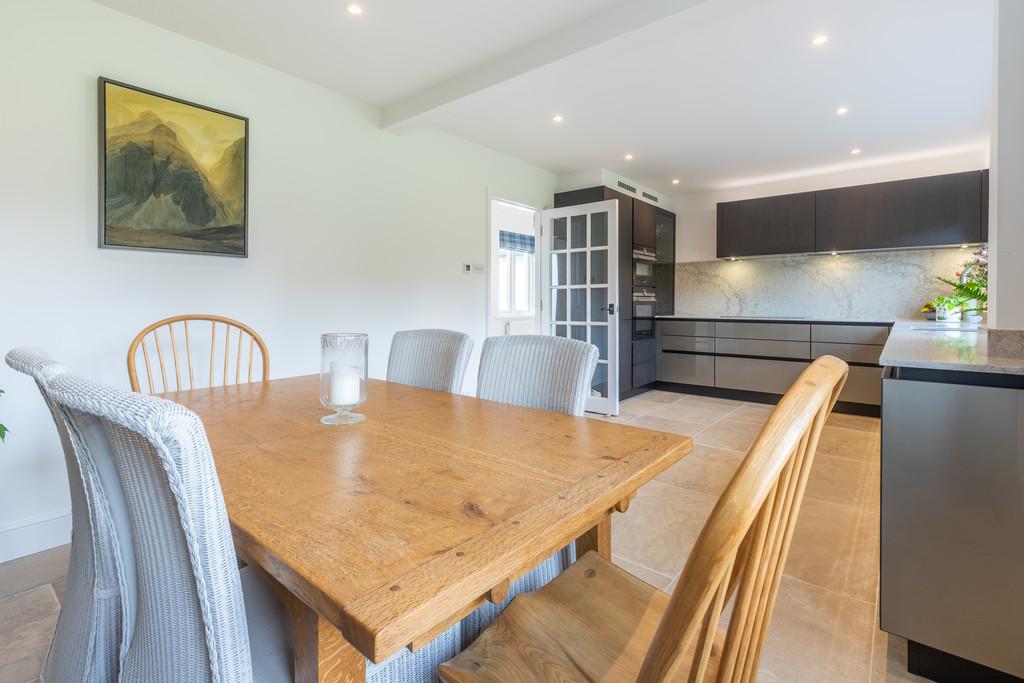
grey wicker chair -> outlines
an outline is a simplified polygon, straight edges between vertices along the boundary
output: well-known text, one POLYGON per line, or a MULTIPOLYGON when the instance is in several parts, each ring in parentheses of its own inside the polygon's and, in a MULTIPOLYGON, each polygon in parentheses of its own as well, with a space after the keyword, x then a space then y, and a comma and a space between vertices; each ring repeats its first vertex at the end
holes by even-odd
MULTIPOLYGON (((482 349, 478 381, 478 397, 507 403, 579 416, 583 414, 598 357, 598 348, 586 342, 545 335, 511 335, 486 338, 482 349)), ((468 647, 487 626, 491 624, 516 595, 537 590, 566 570, 576 559, 574 544, 570 543, 512 584, 505 600, 499 605, 485 604, 462 620, 462 648, 468 647)))
POLYGON ((55 423, 64 454, 69 483, 73 532, 66 586, 56 628, 41 674, 41 681, 81 681, 112 682, 117 680, 121 644, 122 604, 116 559, 116 538, 111 518, 111 505, 122 512, 124 508, 123 498, 109 500, 97 484, 98 474, 91 459, 73 444, 67 423, 44 389, 46 383, 67 370, 61 365, 53 361, 43 352, 32 349, 17 349, 7 354, 6 361, 10 367, 34 379, 55 423))
POLYGON ((388 381, 439 391, 460 393, 473 346, 473 340, 464 333, 441 329, 397 331, 392 339, 387 372, 388 381))
POLYGON ((586 342, 548 335, 514 335, 486 338, 482 349, 478 380, 478 397, 528 407, 536 408, 578 416, 583 415, 598 357, 598 347, 586 342))
MULTIPOLYGON (((111 514, 118 582, 126 609, 120 635, 119 682, 176 681, 231 683, 292 681, 289 619, 271 589, 253 569, 238 571, 226 510, 205 431, 199 418, 184 407, 166 400, 103 386, 64 371, 47 375, 39 384, 66 428, 68 438, 79 459, 95 465, 97 489, 105 498, 120 493, 124 502, 123 514, 111 514)), ((460 629, 457 625, 414 654, 403 651, 384 664, 367 666, 367 681, 436 681, 436 666, 460 650, 460 629)), ((8 357, 21 358, 28 352, 16 350, 8 357)))

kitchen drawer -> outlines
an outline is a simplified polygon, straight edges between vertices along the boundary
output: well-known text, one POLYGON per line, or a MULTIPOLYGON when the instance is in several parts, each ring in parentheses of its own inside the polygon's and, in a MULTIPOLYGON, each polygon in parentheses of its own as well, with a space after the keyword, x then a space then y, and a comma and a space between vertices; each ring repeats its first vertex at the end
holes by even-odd
POLYGON ((666 335, 701 336, 714 336, 716 323, 711 321, 658 320, 657 325, 659 334, 666 335))
POLYGON ((718 321, 715 327, 715 337, 722 338, 755 339, 791 341, 810 341, 810 325, 806 323, 762 323, 740 322, 724 322, 718 321))
POLYGON ((843 391, 839 396, 839 400, 857 403, 875 405, 881 405, 881 381, 883 369, 878 368, 851 366, 849 370, 849 375, 843 391))
POLYGON ((716 387, 779 394, 785 393, 802 372, 808 367, 809 363, 803 362, 781 361, 726 357, 716 357, 716 387))
POLYGON ((884 345, 889 336, 889 326, 851 325, 838 325, 812 324, 811 329, 812 340, 816 342, 828 342, 854 344, 865 344, 884 345))
POLYGON ((632 385, 634 389, 657 381, 657 364, 654 358, 649 362, 633 365, 632 380, 632 385))
POLYGON ((857 344, 812 342, 811 347, 812 357, 817 358, 824 355, 832 355, 845 361, 877 364, 884 346, 877 345, 857 344))
POLYGON ((805 341, 788 341, 716 338, 716 353, 726 354, 805 359, 810 357, 810 344, 805 341))
POLYGON ((666 352, 661 352, 659 360, 658 379, 662 381, 708 386, 715 386, 715 372, 716 360, 714 356, 666 352))
POLYGON ((662 350, 668 350, 708 353, 714 353, 715 349, 715 339, 710 337, 663 336, 662 339, 662 350))

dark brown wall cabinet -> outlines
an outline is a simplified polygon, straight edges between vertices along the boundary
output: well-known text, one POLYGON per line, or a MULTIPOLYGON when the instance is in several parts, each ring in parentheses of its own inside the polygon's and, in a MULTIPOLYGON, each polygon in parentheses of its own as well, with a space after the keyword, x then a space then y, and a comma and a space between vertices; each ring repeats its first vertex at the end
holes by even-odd
POLYGON ((816 252, 853 250, 938 246, 982 242, 982 171, 968 172, 820 191, 816 193, 816 252))
POLYGON ((967 172, 723 203, 718 204, 718 240, 717 255, 721 258, 821 252, 944 246, 988 241, 988 174, 986 170, 967 172))
POLYGON ((656 240, 655 251, 656 255, 655 270, 655 288, 656 296, 655 311, 656 315, 674 315, 675 275, 675 264, 676 254, 675 250, 676 236, 675 215, 662 209, 657 209, 655 218, 656 240))
POLYGON ((814 252, 815 238, 815 192, 803 193, 722 203, 718 204, 717 256, 721 258, 814 252))
POLYGON ((633 201, 633 233, 632 240, 634 244, 655 248, 656 246, 656 220, 657 210, 654 206, 643 201, 633 201))

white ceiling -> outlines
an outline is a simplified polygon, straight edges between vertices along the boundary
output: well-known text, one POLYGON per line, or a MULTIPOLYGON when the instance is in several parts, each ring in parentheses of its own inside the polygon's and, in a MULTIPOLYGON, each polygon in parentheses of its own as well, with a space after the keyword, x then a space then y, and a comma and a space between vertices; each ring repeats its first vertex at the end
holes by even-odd
POLYGON ((381 107, 396 102, 422 88, 444 80, 553 31, 558 30, 616 3, 612 0, 357 0, 365 11, 358 17, 346 12, 347 0, 99 0, 99 3, 381 107))
POLYGON ((992 9, 991 0, 631 0, 616 4, 603 0, 447 0, 360 0, 367 12, 359 18, 347 16, 341 0, 289 2, 274 0, 101 0, 107 5, 383 107, 385 123, 431 125, 558 172, 605 167, 658 190, 672 192, 705 190, 849 163, 868 165, 898 156, 910 157, 987 144, 990 124, 992 65, 992 9), (831 37, 823 47, 811 46, 811 36, 822 31, 831 37), (851 108, 844 118, 834 114, 840 104, 851 108), (559 126, 550 121, 556 111, 566 118, 559 126), (856 160, 848 153, 854 146, 864 151, 856 160))

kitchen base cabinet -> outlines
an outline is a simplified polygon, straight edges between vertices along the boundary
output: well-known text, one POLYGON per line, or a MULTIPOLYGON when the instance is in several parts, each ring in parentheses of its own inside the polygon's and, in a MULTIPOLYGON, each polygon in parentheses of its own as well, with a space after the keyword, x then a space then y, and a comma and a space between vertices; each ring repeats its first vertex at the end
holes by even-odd
POLYGON ((882 368, 877 363, 889 331, 888 324, 740 319, 693 319, 659 319, 656 324, 659 365, 657 378, 661 389, 771 404, 776 403, 814 358, 824 355, 834 355, 850 363, 849 378, 834 410, 841 412, 877 417, 880 413, 882 368))
MULTIPOLYGON (((1024 548, 1024 377, 1016 388, 977 385, 977 374, 938 370, 926 378, 932 381, 912 381, 913 373, 905 371, 883 380, 881 491, 880 628, 919 644, 1019 677, 1024 677, 1024 591, 1021 584, 1024 548)), ((985 382, 1006 383, 1006 376, 982 375, 985 382)), ((955 679, 972 681, 997 680, 979 675, 955 679)))
POLYGON ((716 387, 773 394, 784 394, 798 377, 810 364, 806 361, 782 361, 729 357, 717 357, 715 365, 716 387))
POLYGON ((703 355, 667 352, 663 351, 660 355, 657 379, 666 382, 696 385, 711 387, 715 386, 715 357, 711 355, 703 355))

